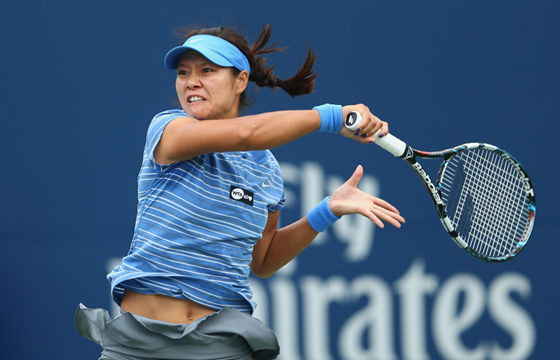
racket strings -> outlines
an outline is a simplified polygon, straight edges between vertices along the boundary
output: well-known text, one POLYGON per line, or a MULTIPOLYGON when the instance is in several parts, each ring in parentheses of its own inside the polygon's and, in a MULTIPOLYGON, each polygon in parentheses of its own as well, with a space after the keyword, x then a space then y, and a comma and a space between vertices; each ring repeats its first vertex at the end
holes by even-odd
POLYGON ((511 253, 516 249, 519 242, 524 240, 530 220, 528 208, 528 202, 524 185, 521 179, 522 175, 509 159, 496 152, 484 149, 471 149, 460 152, 449 161, 442 174, 440 186, 446 210, 453 225, 459 234, 471 249, 483 256, 491 258, 497 258, 511 253))
MULTIPOLYGON (((509 241, 496 242, 486 230, 491 228, 504 235, 505 228, 511 227, 511 222, 507 223, 507 209, 505 208, 508 198, 504 196, 507 186, 503 186, 496 188, 488 183, 467 182, 462 191, 463 194, 473 194, 474 199, 479 202, 484 199, 494 205, 476 209, 479 216, 475 216, 472 220, 470 237, 466 237, 468 241, 478 240, 471 244, 472 249, 486 256, 496 256, 501 252, 510 250, 511 246, 509 241)), ((475 174, 471 168, 467 167, 467 171, 471 180, 475 174)), ((507 178, 501 178, 501 184, 510 184, 509 178, 506 174, 507 178)), ((479 164, 479 170, 481 165, 487 171, 487 164, 479 164)), ((464 202, 463 204, 470 204, 470 202, 464 202)), ((503 158, 498 160, 503 163, 503 158)), ((467 208, 472 211, 471 206, 467 208)), ((458 217, 458 222, 462 219, 458 217)))
MULTIPOLYGON (((516 191, 511 192, 512 188, 511 175, 510 173, 503 176, 499 176, 497 180, 501 186, 497 187, 490 183, 481 181, 477 182, 467 183, 465 190, 475 193, 474 197, 480 200, 484 199, 486 204, 493 204, 493 206, 481 206, 478 210, 479 216, 474 218, 471 231, 473 240, 478 240, 474 245, 474 250, 487 256, 494 257, 504 253, 508 253, 515 245, 514 239, 507 236, 502 238, 500 242, 492 238, 492 234, 486 229, 494 229, 496 233, 506 235, 510 232, 516 216, 508 217, 509 200, 513 200, 507 195, 516 191)), ((504 159, 498 159, 496 164, 498 169, 502 169, 504 159)), ((488 164, 484 163, 480 164, 479 169, 482 167, 488 173, 488 164)), ((472 168, 468 168, 471 178, 476 170, 472 168)))
MULTIPOLYGON (((516 225, 520 219, 519 207, 511 207, 510 201, 517 202, 523 199, 515 199, 515 195, 523 194, 521 186, 517 188, 511 186, 513 173, 510 173, 508 177, 502 179, 506 185, 496 189, 492 186, 486 186, 481 188, 482 196, 496 206, 480 207, 488 211, 482 213, 483 219, 475 219, 473 226, 474 240, 479 239, 478 243, 475 243, 475 251, 491 257, 497 257, 509 253, 515 249, 516 244, 515 240, 519 235, 515 233, 516 225), (496 233, 503 236, 500 238, 494 239, 487 229, 495 229, 496 233)), ((502 157, 499 162, 498 166, 503 166, 505 161, 502 157)))
MULTIPOLYGON (((517 216, 508 217, 508 208, 510 198, 507 195, 511 188, 511 173, 503 177, 498 175, 499 187, 494 186, 488 182, 467 182, 463 191, 467 193, 474 193, 474 198, 479 201, 476 203, 480 205, 480 200, 485 200, 485 206, 476 208, 477 215, 473 218, 470 236, 466 238, 471 243, 471 247, 476 251, 486 256, 494 257, 504 253, 510 252, 515 246, 514 239, 508 236, 508 228, 511 229, 512 221, 517 216), (491 236, 497 234, 499 234, 506 237, 495 239, 491 236), (490 233, 487 229, 494 229, 495 234, 490 233), (491 204, 494 206, 487 206, 491 204)), ((478 168, 477 170, 467 167, 471 180, 474 173, 482 167, 487 174, 489 164, 477 162, 478 168)), ((497 160, 498 169, 502 169, 504 158, 497 160)))

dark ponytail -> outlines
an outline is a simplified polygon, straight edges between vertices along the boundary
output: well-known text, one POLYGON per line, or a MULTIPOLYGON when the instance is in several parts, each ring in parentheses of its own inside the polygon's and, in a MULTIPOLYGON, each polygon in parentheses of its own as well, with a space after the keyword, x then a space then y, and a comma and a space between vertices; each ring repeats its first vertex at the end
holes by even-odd
MULTIPOLYGON (((248 80, 254 82, 257 86, 262 87, 281 88, 293 97, 306 94, 312 93, 317 75, 312 71, 316 56, 309 47, 303 64, 295 75, 287 79, 280 79, 274 73, 276 66, 267 66, 265 57, 260 56, 267 54, 284 50, 286 49, 277 47, 275 43, 267 46, 270 40, 272 25, 265 25, 262 29, 255 42, 250 46, 242 35, 232 28, 223 27, 205 28, 187 31, 183 30, 185 40, 192 36, 200 34, 206 34, 220 37, 236 46, 247 58, 251 67, 251 73, 248 80)), ((240 108, 244 108, 248 106, 248 102, 246 98, 246 91, 241 95, 240 102, 240 108)), ((239 74, 239 70, 232 68, 235 74, 239 74)))

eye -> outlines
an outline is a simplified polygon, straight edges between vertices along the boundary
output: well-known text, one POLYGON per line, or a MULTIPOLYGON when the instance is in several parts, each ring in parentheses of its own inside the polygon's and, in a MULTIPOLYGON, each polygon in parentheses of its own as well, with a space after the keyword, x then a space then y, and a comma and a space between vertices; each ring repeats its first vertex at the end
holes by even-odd
POLYGON ((177 72, 177 76, 185 76, 187 75, 187 71, 185 70, 178 70, 177 72))
POLYGON ((208 67, 204 67, 202 70, 203 73, 209 73, 215 71, 212 68, 208 67))

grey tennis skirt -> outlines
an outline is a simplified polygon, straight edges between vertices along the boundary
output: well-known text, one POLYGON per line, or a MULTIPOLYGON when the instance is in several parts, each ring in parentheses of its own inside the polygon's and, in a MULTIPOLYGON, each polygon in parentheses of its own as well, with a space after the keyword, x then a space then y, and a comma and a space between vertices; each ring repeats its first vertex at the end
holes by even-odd
POLYGON ((147 318, 128 312, 123 312, 112 320, 106 309, 90 309, 80 303, 75 314, 75 325, 80 335, 102 346, 103 350, 99 360, 135 360, 139 359, 208 360, 213 359, 234 360, 256 360, 275 359, 279 353, 279 345, 273 332, 256 318, 232 308, 226 308, 197 320, 190 324, 175 324, 147 318))

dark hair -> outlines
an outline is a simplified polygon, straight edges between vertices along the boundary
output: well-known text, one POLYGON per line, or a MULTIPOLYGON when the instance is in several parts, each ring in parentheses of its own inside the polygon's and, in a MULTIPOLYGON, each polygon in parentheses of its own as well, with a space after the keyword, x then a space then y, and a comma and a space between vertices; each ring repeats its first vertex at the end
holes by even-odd
MULTIPOLYGON (((305 60, 295 75, 287 79, 280 79, 274 73, 275 66, 266 66, 266 59, 259 55, 281 51, 286 48, 275 47, 276 44, 267 45, 270 39, 272 26, 267 23, 262 29, 255 42, 250 46, 244 37, 232 28, 224 27, 201 28, 193 30, 182 28, 175 30, 176 35, 182 34, 183 40, 195 35, 204 34, 216 36, 221 38, 235 45, 248 59, 251 69, 249 80, 253 82, 260 87, 280 87, 292 97, 312 93, 317 75, 312 71, 316 56, 309 47, 305 60)), ((240 101, 240 109, 246 108, 249 104, 246 95, 246 90, 241 94, 240 101)), ((231 68, 235 75, 239 74, 239 69, 231 68)))

